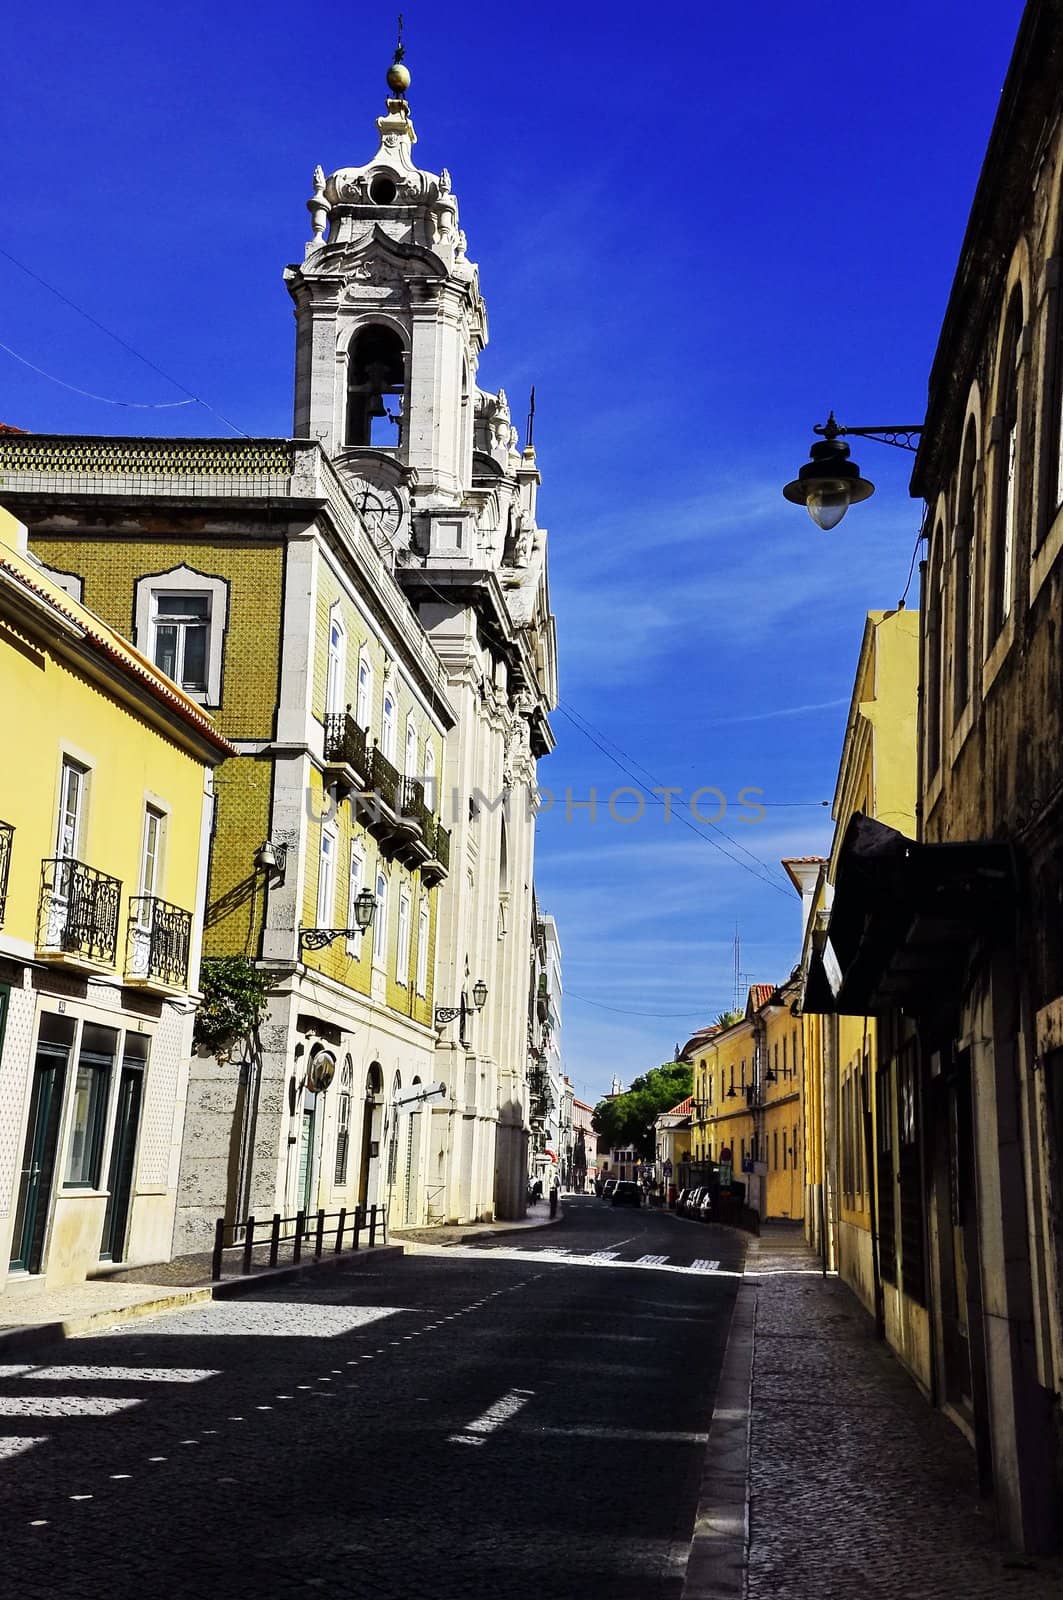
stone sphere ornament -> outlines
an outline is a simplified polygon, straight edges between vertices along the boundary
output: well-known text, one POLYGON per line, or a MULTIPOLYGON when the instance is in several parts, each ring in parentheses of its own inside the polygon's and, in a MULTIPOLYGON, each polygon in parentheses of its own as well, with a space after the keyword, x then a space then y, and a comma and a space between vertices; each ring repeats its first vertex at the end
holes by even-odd
POLYGON ((404 95, 411 85, 411 75, 408 69, 400 62, 395 61, 388 69, 386 79, 389 87, 399 95, 404 95))

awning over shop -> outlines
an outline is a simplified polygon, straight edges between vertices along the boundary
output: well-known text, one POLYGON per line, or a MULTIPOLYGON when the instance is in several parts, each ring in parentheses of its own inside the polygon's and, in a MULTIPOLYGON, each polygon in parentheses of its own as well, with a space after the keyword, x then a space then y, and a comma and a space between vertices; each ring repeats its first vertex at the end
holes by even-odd
POLYGON ((915 1013, 937 1002, 962 979, 974 946, 1008 916, 1014 882, 1010 846, 992 842, 921 844, 858 812, 849 821, 839 855, 829 922, 813 935, 813 952, 807 977, 804 1010, 816 1013, 875 1014, 896 1008, 915 1013))

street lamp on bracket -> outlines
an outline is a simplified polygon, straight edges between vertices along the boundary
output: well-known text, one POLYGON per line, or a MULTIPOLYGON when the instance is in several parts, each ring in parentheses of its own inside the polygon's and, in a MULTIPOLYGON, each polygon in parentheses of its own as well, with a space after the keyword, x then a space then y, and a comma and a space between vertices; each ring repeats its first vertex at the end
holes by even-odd
POLYGON ((459 1022, 459 1039, 462 1044, 467 1043, 466 1027, 468 1019, 473 1010, 482 1011, 488 997, 488 987, 481 977, 474 983, 472 991, 472 1008, 470 1008, 465 990, 462 990, 458 1006, 454 1007, 437 1006, 434 1013, 435 1025, 441 1028, 457 1018, 459 1022))
POLYGON ((355 927, 325 928, 299 928, 300 949, 321 950, 339 938, 352 939, 365 933, 373 922, 377 904, 375 894, 368 888, 363 888, 354 901, 355 927))
POLYGON ((839 524, 850 505, 868 499, 874 492, 874 484, 861 476, 857 463, 851 460, 849 447, 844 441, 847 436, 857 436, 911 451, 916 451, 924 425, 879 425, 859 427, 842 427, 831 412, 826 423, 814 426, 814 432, 822 438, 811 446, 809 462, 800 468, 796 479, 785 485, 783 495, 791 503, 804 504, 816 525, 828 532, 839 524))

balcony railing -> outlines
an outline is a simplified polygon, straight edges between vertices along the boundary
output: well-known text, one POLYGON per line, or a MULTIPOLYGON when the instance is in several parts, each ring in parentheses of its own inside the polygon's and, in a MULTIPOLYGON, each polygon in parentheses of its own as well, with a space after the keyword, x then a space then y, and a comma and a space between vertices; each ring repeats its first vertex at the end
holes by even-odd
POLYGON ((67 955, 110 966, 115 964, 121 900, 121 881, 73 858, 52 858, 42 861, 42 885, 38 918, 38 949, 42 954, 67 955))
POLYGON ((348 766, 363 777, 367 770, 367 734, 354 719, 348 711, 325 714, 323 752, 326 764, 348 766))
POLYGON ((416 822, 423 836, 427 837, 432 821, 431 813, 426 803, 423 783, 416 778, 407 777, 403 780, 402 805, 404 814, 416 822))
POLYGON ((130 899, 126 977, 129 981, 144 984, 156 983, 168 987, 186 989, 188 984, 189 959, 192 925, 192 914, 153 896, 137 896, 130 899))
POLYGON ((4 919, 14 830, 14 826, 5 822, 0 822, 0 926, 4 919))
POLYGON ((437 821, 435 829, 434 850, 434 857, 443 867, 449 870, 450 860, 450 832, 437 821))
POLYGON ((394 817, 401 810, 401 795, 402 779, 396 768, 384 755, 379 746, 374 745, 371 753, 369 779, 369 795, 371 804, 376 803, 377 809, 386 808, 394 817))

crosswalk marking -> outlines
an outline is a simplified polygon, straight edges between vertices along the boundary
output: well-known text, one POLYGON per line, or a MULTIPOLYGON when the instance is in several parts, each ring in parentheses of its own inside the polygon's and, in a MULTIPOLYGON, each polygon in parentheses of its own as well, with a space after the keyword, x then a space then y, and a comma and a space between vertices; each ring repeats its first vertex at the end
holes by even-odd
POLYGON ((621 1250, 600 1250, 583 1253, 571 1250, 543 1249, 495 1244, 485 1245, 439 1244, 419 1244, 406 1247, 414 1254, 483 1261, 488 1254, 492 1261, 518 1262, 527 1265, 532 1261, 550 1265, 622 1270, 647 1270, 679 1274, 709 1274, 740 1279, 744 1270, 739 1266, 723 1266, 720 1261, 700 1258, 691 1263, 674 1262, 665 1253, 647 1253, 637 1258, 623 1259, 621 1250))
POLYGON ((32 1437, 19 1435, 20 1436, 0 1436, 0 1461, 9 1459, 26 1451, 39 1444, 47 1442, 47 1436, 32 1437))
POLYGON ((720 1266, 719 1260, 712 1260, 701 1258, 695 1258, 691 1264, 691 1270, 698 1272, 714 1272, 718 1270, 720 1266))
POLYGON ((112 1382, 197 1383, 218 1375, 221 1369, 167 1368, 81 1365, 57 1365, 26 1369, 23 1375, 27 1381, 50 1381, 66 1383, 92 1381, 112 1382))
POLYGON ((130 1409, 142 1403, 139 1398, 123 1398, 104 1396, 68 1395, 0 1397, 0 1416, 58 1417, 77 1416, 105 1416, 130 1409))
POLYGON ((621 1252, 617 1250, 599 1250, 590 1253, 585 1259, 592 1261, 610 1261, 619 1259, 621 1252))
POLYGON ((637 1259, 635 1265, 661 1265, 667 1263, 668 1257, 663 1254, 644 1254, 637 1259))

